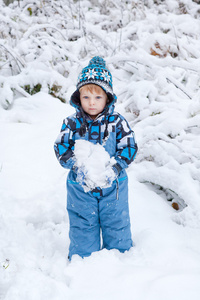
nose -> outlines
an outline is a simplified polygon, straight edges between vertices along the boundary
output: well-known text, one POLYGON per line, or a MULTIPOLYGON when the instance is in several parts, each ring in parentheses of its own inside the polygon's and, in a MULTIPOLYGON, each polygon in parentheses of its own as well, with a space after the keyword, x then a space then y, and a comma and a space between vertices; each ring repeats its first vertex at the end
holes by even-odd
POLYGON ((90 106, 93 106, 94 104, 94 99, 95 98, 91 97, 89 103, 90 106))

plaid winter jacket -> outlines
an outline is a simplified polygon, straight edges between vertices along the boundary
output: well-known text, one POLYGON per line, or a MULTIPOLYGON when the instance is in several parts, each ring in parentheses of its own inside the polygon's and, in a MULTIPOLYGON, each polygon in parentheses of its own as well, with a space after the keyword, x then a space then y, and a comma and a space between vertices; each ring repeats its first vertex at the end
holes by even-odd
POLYGON ((114 166, 118 173, 118 174, 124 169, 128 167, 135 158, 137 151, 137 145, 135 141, 134 134, 125 118, 114 110, 114 101, 108 105, 100 115, 94 120, 84 114, 79 105, 71 104, 76 107, 76 113, 66 118, 63 123, 60 133, 55 142, 54 148, 57 158, 62 166, 71 170, 75 162, 75 159, 73 151, 76 140, 81 139, 87 140, 95 144, 97 143, 101 144, 110 155, 110 157, 114 157, 117 163, 114 166))

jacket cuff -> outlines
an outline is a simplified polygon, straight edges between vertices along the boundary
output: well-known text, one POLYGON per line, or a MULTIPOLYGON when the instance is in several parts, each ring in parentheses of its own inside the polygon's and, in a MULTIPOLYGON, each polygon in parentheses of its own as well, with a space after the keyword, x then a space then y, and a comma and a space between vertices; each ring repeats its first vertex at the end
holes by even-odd
POLYGON ((117 163, 113 165, 112 168, 116 175, 117 176, 118 176, 122 169, 122 167, 117 163))

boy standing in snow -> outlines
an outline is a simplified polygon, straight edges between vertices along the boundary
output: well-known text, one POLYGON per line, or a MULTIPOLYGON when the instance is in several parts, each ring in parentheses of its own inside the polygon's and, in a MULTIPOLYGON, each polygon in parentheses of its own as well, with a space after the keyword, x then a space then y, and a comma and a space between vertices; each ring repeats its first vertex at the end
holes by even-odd
MULTIPOLYGON (((76 108, 76 113, 64 120, 61 130, 54 147, 56 155, 61 165, 65 168, 70 169, 67 180, 67 208, 69 216, 70 227, 69 234, 70 239, 69 258, 71 260, 72 255, 77 254, 82 257, 89 256, 93 251, 98 251, 102 248, 111 249, 117 249, 121 252, 128 250, 132 247, 128 201, 128 178, 125 170, 131 163, 134 159, 137 151, 137 145, 134 139, 134 134, 126 120, 118 113, 114 111, 114 104, 117 98, 113 92, 112 85, 112 76, 103 59, 97 56, 90 60, 89 65, 83 69, 78 78, 77 89, 71 96, 70 104, 76 108), (76 145, 81 140, 88 141, 96 145, 101 145, 110 157, 110 162, 107 163, 104 182, 99 186, 94 182, 93 178, 88 178, 87 162, 85 166, 78 165, 78 157, 76 149, 76 145), (101 247, 100 230, 102 231, 102 238, 103 244, 101 247)), ((101 171, 94 169, 92 173, 101 171)), ((88 158, 91 154, 92 153, 88 153, 88 158)))

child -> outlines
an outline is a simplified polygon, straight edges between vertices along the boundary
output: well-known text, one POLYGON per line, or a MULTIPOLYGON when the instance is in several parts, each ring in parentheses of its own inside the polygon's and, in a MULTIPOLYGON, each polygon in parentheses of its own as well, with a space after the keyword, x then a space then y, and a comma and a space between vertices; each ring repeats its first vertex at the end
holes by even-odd
POLYGON ((60 134, 57 139, 54 146, 56 155, 61 165, 65 168, 70 169, 67 180, 67 207, 70 225, 69 235, 70 239, 69 256, 70 261, 73 254, 77 254, 82 257, 89 256, 93 251, 98 251, 102 248, 111 249, 117 249, 121 252, 128 250, 132 247, 128 201, 128 178, 125 170, 131 163, 134 159, 137 151, 137 145, 134 139, 134 134, 127 122, 120 114, 114 111, 114 104, 117 98, 113 92, 112 85, 112 76, 103 59, 97 56, 90 60, 89 65, 83 69, 78 78, 77 89, 71 96, 70 104, 76 108, 76 113, 64 120, 60 134), (105 183, 105 188, 97 187, 88 191, 84 190, 87 183, 85 181, 86 175, 83 170, 77 169, 76 158, 74 151, 76 141, 81 139, 86 140, 92 143, 102 145, 109 154, 111 158, 114 157, 116 162, 112 167, 112 173, 105 183), (100 230, 102 233, 102 245, 101 247, 100 230))

